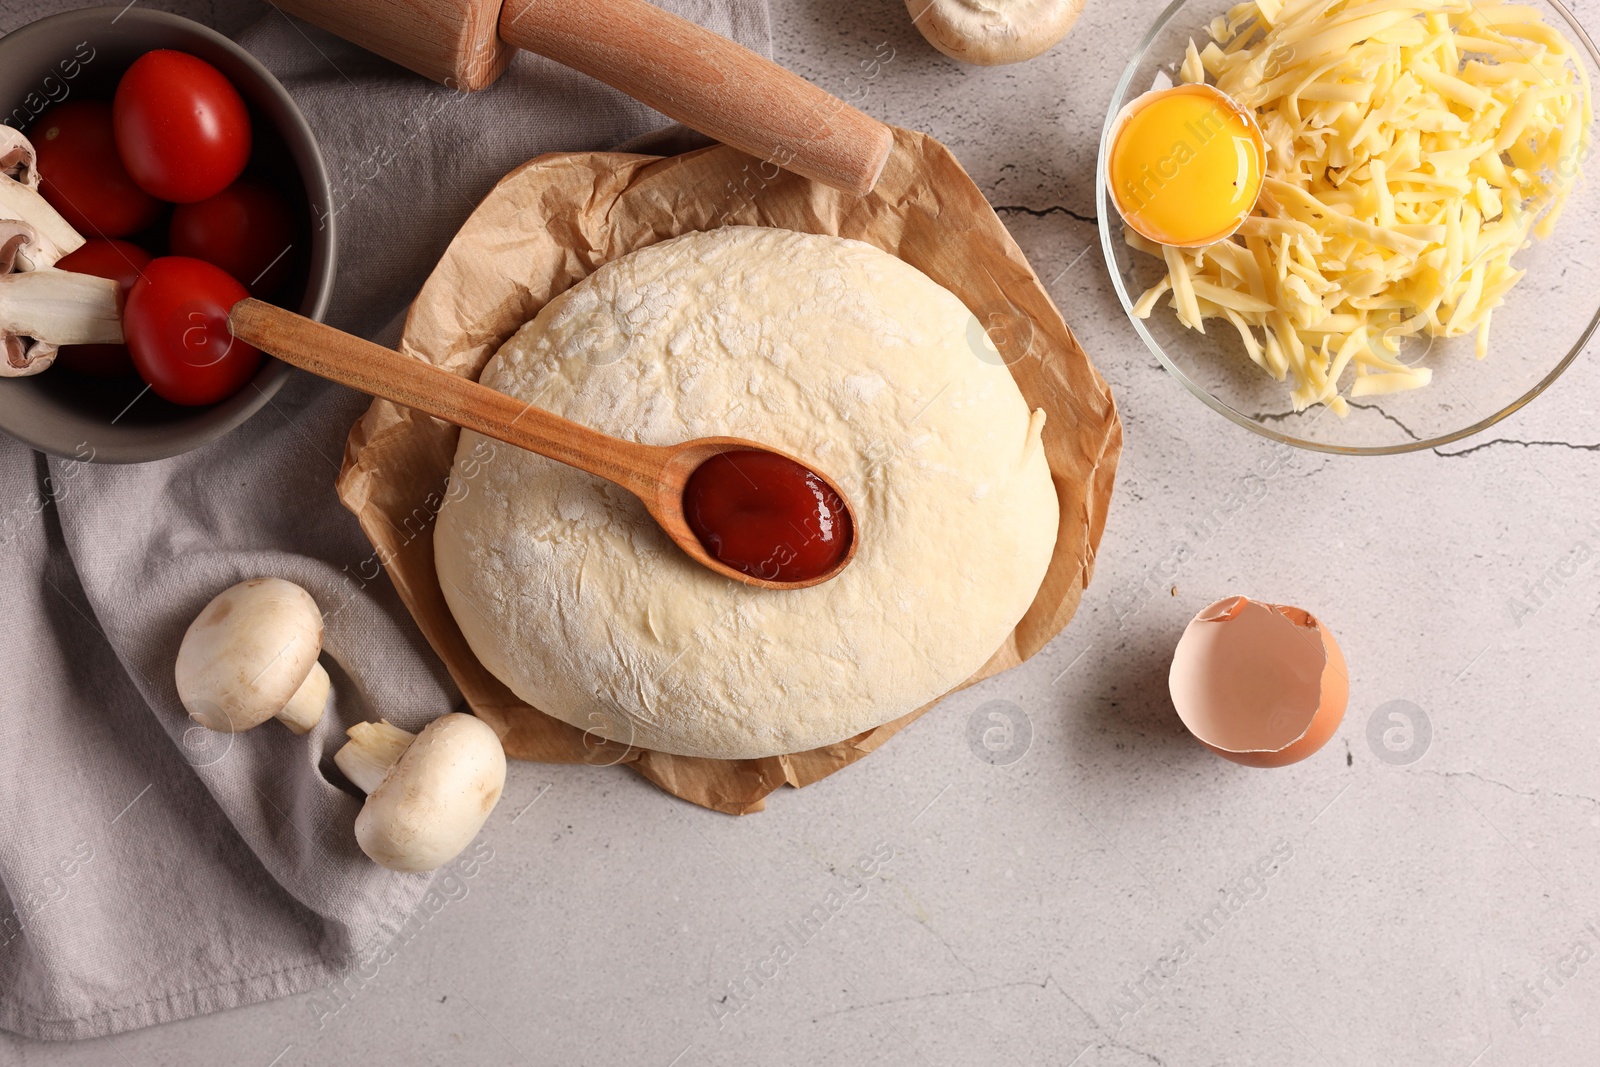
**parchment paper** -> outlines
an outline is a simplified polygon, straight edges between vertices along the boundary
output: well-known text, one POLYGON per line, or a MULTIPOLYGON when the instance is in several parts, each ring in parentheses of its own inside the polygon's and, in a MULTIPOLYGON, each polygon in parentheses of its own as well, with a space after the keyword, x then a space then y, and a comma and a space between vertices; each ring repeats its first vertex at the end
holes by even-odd
MULTIPOLYGON (((730 224, 760 225, 861 239, 902 258, 957 294, 984 325, 1031 407, 1045 408, 1044 446, 1061 506, 1061 523, 1053 559, 1035 601, 1004 644, 963 687, 1015 666, 1038 651, 1069 622, 1090 579, 1112 489, 1123 434, 1112 396, 1002 223, 948 149, 926 135, 897 129, 895 150, 874 193, 854 198, 720 145, 669 158, 615 153, 565 153, 540 156, 507 175, 468 218, 410 308, 400 351, 474 379, 501 344, 550 300, 608 261, 669 237, 730 224)), ((433 557, 431 528, 446 489, 459 430, 426 416, 377 399, 350 432, 338 487, 340 499, 355 513, 401 595, 475 712, 498 731, 509 756, 533 761, 626 764, 666 791, 704 807, 739 815, 761 810, 766 796, 783 784, 806 786, 868 755, 933 704, 846 741, 803 753, 740 762, 687 757, 628 747, 579 730, 521 702, 479 663, 461 635, 440 590, 433 557)))

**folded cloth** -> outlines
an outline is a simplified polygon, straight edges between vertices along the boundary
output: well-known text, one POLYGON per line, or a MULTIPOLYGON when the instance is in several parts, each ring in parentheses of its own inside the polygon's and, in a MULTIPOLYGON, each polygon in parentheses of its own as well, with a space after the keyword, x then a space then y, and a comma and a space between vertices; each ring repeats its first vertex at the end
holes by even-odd
MULTIPOLYGON (((224 439, 178 458, 133 467, 47 458, 0 436, 0 595, 10 615, 0 705, 0 1028, 58 1040, 104 1035, 341 982, 353 964, 391 942, 429 888, 429 876, 394 874, 366 861, 351 833, 360 800, 331 784, 326 770, 348 724, 381 716, 411 730, 460 704, 459 695, 403 608, 333 487, 347 431, 369 401, 343 388, 298 373, 262 412, 224 439), (189 721, 176 697, 172 666, 185 627, 211 597, 235 581, 277 575, 308 588, 326 614, 324 657, 335 691, 324 722, 302 739, 273 722, 241 735, 212 734, 189 721)), ((458 95, 275 11, 238 36, 286 84, 319 137, 334 183, 340 255, 332 324, 392 342, 398 316, 470 209, 508 169, 544 151, 601 149, 667 126, 664 117, 547 59, 521 54, 498 84, 479 94, 458 95)), ((662 0, 663 5, 760 51, 771 48, 765 0, 662 0)), ((29 14, 47 15, 57 3, 24 0, 29 14)))

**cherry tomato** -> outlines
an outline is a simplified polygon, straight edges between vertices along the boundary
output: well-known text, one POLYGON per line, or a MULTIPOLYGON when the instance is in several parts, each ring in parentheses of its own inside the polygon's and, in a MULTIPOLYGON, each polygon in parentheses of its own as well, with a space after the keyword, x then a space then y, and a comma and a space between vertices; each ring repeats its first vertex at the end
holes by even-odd
POLYGON ((113 104, 115 140, 124 164, 138 186, 160 199, 180 203, 192 203, 216 195, 238 178, 249 158, 252 138, 248 111, 240 94, 219 70, 195 56, 172 50, 155 50, 136 59, 119 81, 113 104))
POLYGON ((249 295, 244 286, 218 267, 193 258, 170 256, 151 260, 128 295, 124 311, 124 331, 136 370, 156 394, 177 404, 195 406, 215 403, 235 393, 253 376, 262 359, 259 350, 233 337, 226 323, 233 304, 249 295))
POLYGON ((102 101, 76 101, 55 106, 43 115, 29 135, 36 147, 41 194, 73 227, 88 236, 123 237, 152 225, 163 209, 159 201, 134 182, 121 162, 113 133, 112 105, 102 101))
MULTIPOLYGON (((152 258, 145 250, 127 241, 113 239, 89 238, 83 246, 58 261, 59 269, 111 279, 118 282, 121 296, 125 302, 130 290, 152 258)), ((126 344, 65 345, 58 351, 57 364, 75 372, 94 377, 115 377, 134 374, 134 366, 126 344)))
POLYGON ((291 250, 294 237, 294 220, 287 202, 270 188, 249 179, 241 179, 220 193, 197 203, 180 205, 173 214, 169 233, 171 253, 196 258, 216 265, 247 285, 252 295, 263 297, 272 294, 283 282, 292 261, 291 250))

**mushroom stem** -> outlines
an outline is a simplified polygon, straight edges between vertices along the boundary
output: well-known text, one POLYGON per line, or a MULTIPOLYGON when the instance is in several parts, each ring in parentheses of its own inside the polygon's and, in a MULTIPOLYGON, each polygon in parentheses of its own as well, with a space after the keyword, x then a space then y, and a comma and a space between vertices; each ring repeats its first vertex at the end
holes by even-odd
POLYGON ((295 734, 302 735, 310 731, 322 718, 331 687, 331 680, 320 662, 315 664, 300 687, 275 717, 282 722, 295 734))
POLYGON ((413 742, 417 736, 392 725, 386 721, 357 723, 346 731, 350 739, 334 756, 334 762, 352 783, 369 795, 376 791, 413 742))
POLYGON ((0 332, 23 335, 56 345, 73 344, 121 343, 124 339, 118 302, 118 284, 115 280, 51 268, 0 275, 0 332))

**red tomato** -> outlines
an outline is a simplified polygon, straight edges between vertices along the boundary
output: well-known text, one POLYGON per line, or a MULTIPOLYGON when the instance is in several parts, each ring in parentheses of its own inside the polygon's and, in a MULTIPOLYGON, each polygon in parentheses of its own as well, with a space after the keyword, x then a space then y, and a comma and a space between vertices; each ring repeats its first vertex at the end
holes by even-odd
POLYGON ((253 296, 264 297, 273 293, 287 276, 294 237, 294 218, 286 201, 269 187, 243 178, 215 196, 193 204, 180 205, 173 214, 169 233, 171 253, 196 258, 220 267, 245 284, 253 296))
POLYGON ((238 178, 249 158, 252 138, 248 111, 240 94, 219 70, 195 56, 172 50, 155 50, 136 59, 119 81, 113 104, 115 140, 125 167, 140 187, 156 197, 178 203, 192 203, 216 195, 238 178))
MULTIPOLYGON (((138 246, 123 240, 89 238, 83 246, 58 261, 59 269, 111 279, 118 282, 121 296, 125 302, 130 289, 153 257, 138 246)), ((96 377, 116 377, 135 373, 128 347, 124 344, 64 345, 59 351, 56 364, 78 373, 96 377)))
POLYGON ((136 369, 157 395, 178 404, 196 406, 214 403, 234 394, 253 376, 262 359, 259 350, 233 337, 226 323, 233 304, 249 295, 244 286, 218 267, 189 257, 169 256, 151 260, 129 294, 124 311, 124 330, 136 369))
POLYGON ((76 229, 88 236, 123 237, 152 225, 160 214, 161 204, 132 180, 120 161, 114 136, 111 104, 101 101, 77 101, 59 105, 44 113, 29 135, 37 150, 41 194, 76 229))

